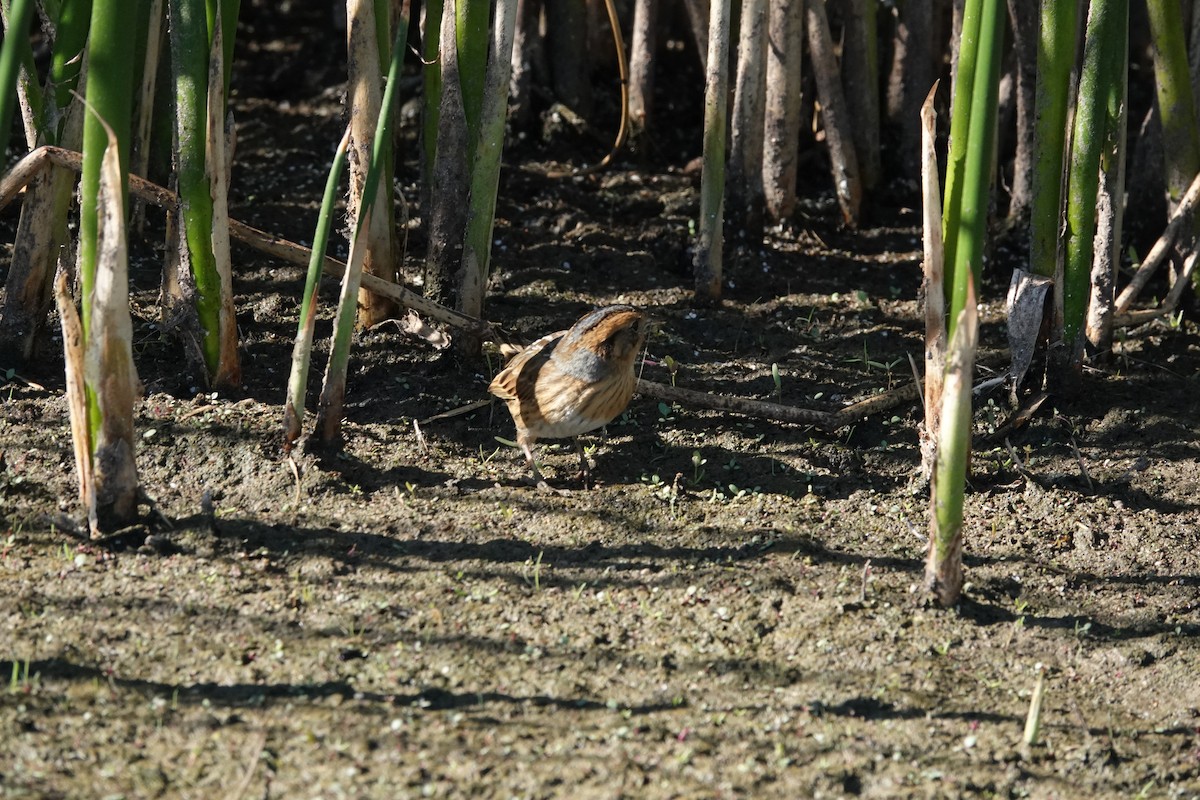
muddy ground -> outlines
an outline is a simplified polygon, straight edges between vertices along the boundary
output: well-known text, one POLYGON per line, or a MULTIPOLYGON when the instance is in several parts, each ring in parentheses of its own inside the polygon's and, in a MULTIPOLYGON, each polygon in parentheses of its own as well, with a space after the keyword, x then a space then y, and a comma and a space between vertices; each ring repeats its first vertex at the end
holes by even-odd
MULTIPOLYGON (((138 411, 140 477, 162 516, 102 546, 63 529, 79 517, 58 338, 48 341, 37 364, 13 374, 0 363, 0 675, 0 796, 5 797, 1191 797, 1200 796, 1200 568, 1198 344, 1195 324, 1153 324, 1121 336, 1111 365, 1085 373, 1082 396, 1053 403, 1005 443, 985 438, 1008 412, 1002 395, 982 400, 966 527, 967 601, 952 611, 927 606, 921 587, 928 499, 918 480, 917 407, 909 404, 833 433, 638 399, 594 448, 596 489, 577 488, 570 445, 542 448, 554 495, 527 487, 503 407, 425 425, 422 445, 412 422, 483 397, 494 364, 462 362, 385 326, 356 340, 341 453, 298 456, 295 471, 279 454, 282 401, 302 279, 297 270, 239 247, 235 251, 245 390, 212 394, 157 323, 158 240, 146 240, 133 267, 136 359, 147 394, 138 411), (1046 672, 1042 735, 1031 748, 1020 743, 1039 670, 1046 672)), ((818 160, 809 168, 796 221, 733 257, 721 308, 690 307, 687 246, 697 209, 697 178, 682 169, 699 152, 700 136, 664 136, 647 169, 630 159, 593 178, 551 181, 540 168, 563 151, 583 162, 604 153, 602 139, 566 133, 546 142, 532 134, 511 150, 502 187, 489 316, 525 340, 565 326, 594 305, 632 301, 663 321, 649 345, 645 377, 669 382, 663 361, 673 358, 680 386, 830 410, 913 380, 907 357, 919 358, 919 217, 903 200, 880 204, 863 230, 842 230, 818 160)), ((237 218, 300 241, 309 238, 326 169, 342 123, 338 57, 280 29, 272 47, 242 47, 235 87, 240 139, 232 211, 237 218)), ((998 269, 986 286, 985 364, 1003 364, 1000 305, 1005 279, 998 269)), ((408 156, 400 189, 414 203, 416 163, 408 156)), ((698 122, 698 99, 677 109, 683 123, 698 122)), ((4 211, 6 258, 16 216, 4 211)), ((417 263, 425 245, 414 232, 409 262, 417 263)))

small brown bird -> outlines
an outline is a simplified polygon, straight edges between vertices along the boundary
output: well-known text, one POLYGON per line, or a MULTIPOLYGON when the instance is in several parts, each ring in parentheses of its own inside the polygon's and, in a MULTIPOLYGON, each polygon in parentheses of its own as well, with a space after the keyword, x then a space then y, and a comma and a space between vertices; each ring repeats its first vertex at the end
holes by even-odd
POLYGON ((590 466, 576 436, 605 426, 625 410, 632 396, 636 382, 633 366, 646 337, 646 320, 643 313, 628 305, 614 305, 587 313, 569 329, 544 336, 518 353, 493 380, 489 386, 490 393, 505 401, 516 425, 517 440, 536 479, 543 480, 534 460, 532 448, 537 439, 574 437, 581 462, 581 476, 586 483, 590 466))

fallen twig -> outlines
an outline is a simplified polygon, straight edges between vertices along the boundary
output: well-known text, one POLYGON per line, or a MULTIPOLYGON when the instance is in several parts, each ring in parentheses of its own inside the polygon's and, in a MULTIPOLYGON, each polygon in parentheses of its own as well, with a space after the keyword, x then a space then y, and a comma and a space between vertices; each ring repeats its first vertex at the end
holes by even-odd
POLYGON ((1185 223, 1190 224, 1192 210, 1200 199, 1200 173, 1193 180, 1187 192, 1177 206, 1163 232, 1117 299, 1114 310, 1117 316, 1125 314, 1144 286, 1166 257, 1185 223))
POLYGON ((828 430, 838 428, 837 413, 792 407, 779 404, 680 388, 640 379, 635 390, 642 396, 667 402, 679 402, 692 407, 731 412, 796 424, 809 424, 828 430))
POLYGON ((636 391, 643 396, 668 402, 679 402, 693 407, 732 412, 762 418, 797 424, 807 424, 831 431, 850 424, 860 418, 918 399, 919 391, 915 385, 909 384, 853 404, 837 411, 823 411, 685 389, 639 379, 636 391))
POLYGON ((1195 267, 1197 253, 1192 251, 1184 262, 1184 268, 1176 278, 1171 288, 1161 304, 1158 308, 1127 311, 1116 316, 1113 321, 1114 327, 1133 327, 1174 313, 1185 289, 1191 285, 1191 277, 1195 267))

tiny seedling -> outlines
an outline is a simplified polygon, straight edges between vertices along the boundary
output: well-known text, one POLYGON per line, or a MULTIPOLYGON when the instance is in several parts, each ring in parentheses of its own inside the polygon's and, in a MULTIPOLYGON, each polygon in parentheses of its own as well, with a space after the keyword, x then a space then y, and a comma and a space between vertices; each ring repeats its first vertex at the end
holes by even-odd
POLYGON ((778 363, 772 363, 772 376, 776 391, 776 396, 779 401, 782 402, 782 389, 781 376, 778 363))
POLYGON ((528 576, 525 578, 527 585, 531 585, 535 593, 540 592, 540 580, 544 551, 539 551, 535 560, 526 560, 526 567, 532 569, 532 580, 528 576))
POLYGON ((672 387, 676 386, 676 380, 680 365, 673 357, 668 355, 664 357, 663 362, 668 371, 672 387))
POLYGON ((30 662, 27 658, 23 663, 14 658, 12 664, 12 668, 9 691, 13 694, 20 692, 29 693, 32 691, 32 685, 30 677, 30 662))
POLYGON ((879 369, 889 373, 904 359, 898 358, 888 362, 884 362, 873 359, 870 357, 866 339, 864 337, 862 355, 847 359, 845 363, 862 363, 865 372, 869 374, 874 369, 879 369))
POLYGON ((699 450, 695 450, 692 455, 693 474, 692 485, 695 486, 699 484, 705 473, 704 466, 707 462, 707 459, 703 458, 699 450))
POLYGON ((501 448, 497 447, 490 454, 486 454, 483 445, 479 444, 479 457, 481 466, 486 465, 499 453, 501 448))
POLYGON ((1014 611, 1017 616, 1013 623, 1014 632, 1023 630, 1026 622, 1026 617, 1025 612, 1028 607, 1028 601, 1017 597, 1014 601, 1014 611))

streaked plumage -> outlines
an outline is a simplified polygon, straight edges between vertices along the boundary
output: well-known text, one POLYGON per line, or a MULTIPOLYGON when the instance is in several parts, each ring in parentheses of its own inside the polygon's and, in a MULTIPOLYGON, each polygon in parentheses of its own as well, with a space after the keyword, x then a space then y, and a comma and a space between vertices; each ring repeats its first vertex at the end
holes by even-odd
MULTIPOLYGON (((541 480, 531 449, 538 439, 574 437, 603 427, 623 412, 631 399, 636 382, 634 363, 646 336, 644 314, 631 306, 617 305, 599 309, 584 316, 569 329, 544 336, 518 353, 490 383, 489 392, 506 402, 517 429, 517 442, 524 453, 535 477, 541 480)), ((588 473, 587 460, 576 440, 585 479, 588 473)))

